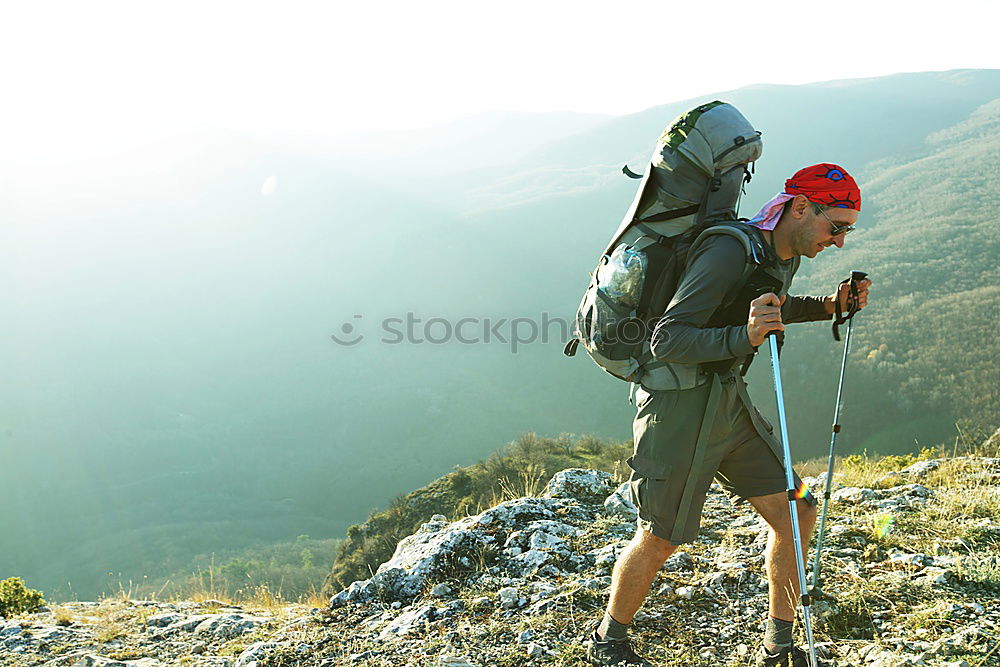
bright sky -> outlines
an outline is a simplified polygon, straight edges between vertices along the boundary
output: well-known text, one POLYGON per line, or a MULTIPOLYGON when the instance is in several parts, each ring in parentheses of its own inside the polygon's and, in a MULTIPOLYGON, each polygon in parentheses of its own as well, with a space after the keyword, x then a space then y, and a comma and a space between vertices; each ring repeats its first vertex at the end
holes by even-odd
POLYGON ((910 71, 1000 67, 994 31, 1000 22, 1000 4, 994 0, 953 0, 931 12, 910 1, 773 2, 715 1, 710 4, 633 1, 616 4, 581 0, 478 2, 467 0, 293 2, 131 1, 47 2, 43 0, 6 6, 0 26, 0 159, 42 160, 113 150, 194 126, 217 126, 263 133, 342 135, 357 131, 412 127, 491 109, 625 113, 676 100, 756 83, 800 83, 910 71))

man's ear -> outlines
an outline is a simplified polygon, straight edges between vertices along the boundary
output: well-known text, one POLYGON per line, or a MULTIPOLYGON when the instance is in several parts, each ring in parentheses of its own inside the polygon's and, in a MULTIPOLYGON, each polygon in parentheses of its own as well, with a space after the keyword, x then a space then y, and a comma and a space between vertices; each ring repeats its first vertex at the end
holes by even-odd
POLYGON ((795 218, 803 218, 810 204, 810 202, 805 195, 799 194, 793 199, 790 208, 795 218))

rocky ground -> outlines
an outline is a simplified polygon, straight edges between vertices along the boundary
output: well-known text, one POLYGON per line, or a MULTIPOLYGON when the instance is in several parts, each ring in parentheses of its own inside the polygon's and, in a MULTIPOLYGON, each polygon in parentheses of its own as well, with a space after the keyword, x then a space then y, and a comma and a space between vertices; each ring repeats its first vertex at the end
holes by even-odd
MULTIPOLYGON (((232 607, 219 601, 170 603, 116 599, 70 603, 0 622, 0 665, 104 666, 207 665, 229 666, 340 665, 580 665, 584 652, 581 643, 602 613, 614 560, 633 532, 635 512, 624 486, 616 487, 607 473, 572 469, 557 474, 541 496, 509 500, 478 515, 451 522, 437 515, 399 544, 395 554, 370 580, 356 582, 333 598, 327 610, 280 604, 260 609, 232 607)), ((899 471, 845 473, 833 497, 824 562, 824 598, 814 605, 818 640, 829 665, 877 667, 916 665, 981 667, 1000 665, 1000 459, 970 457, 924 461, 899 471)), ((639 649, 659 665, 746 665, 759 640, 767 608, 767 586, 762 569, 766 527, 747 506, 735 507, 715 488, 706 505, 700 538, 665 564, 632 630, 639 649)), ((815 489, 822 487, 822 478, 807 479, 815 489)))

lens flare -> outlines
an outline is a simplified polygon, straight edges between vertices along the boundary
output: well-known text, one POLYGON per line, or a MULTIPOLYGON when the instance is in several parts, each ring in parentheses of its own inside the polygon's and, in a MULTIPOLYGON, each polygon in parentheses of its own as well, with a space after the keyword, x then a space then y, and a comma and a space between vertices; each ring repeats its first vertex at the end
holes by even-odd
POLYGON ((795 493, 795 499, 804 499, 809 492, 809 488, 804 482, 800 482, 800 486, 798 488, 795 493))
POLYGON ((874 522, 874 526, 875 534, 880 538, 884 538, 891 532, 894 521, 894 516, 887 514, 883 514, 875 517, 874 522))

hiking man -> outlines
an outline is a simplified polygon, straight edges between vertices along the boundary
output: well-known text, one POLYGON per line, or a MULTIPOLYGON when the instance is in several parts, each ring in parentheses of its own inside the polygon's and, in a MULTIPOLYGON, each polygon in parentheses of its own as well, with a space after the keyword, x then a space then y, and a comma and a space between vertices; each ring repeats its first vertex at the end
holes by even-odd
MULTIPOLYGON (((599 665, 652 665, 634 652, 627 638, 627 629, 664 561, 682 544, 696 539, 702 507, 714 477, 738 502, 748 501, 770 526, 764 561, 769 585, 769 618, 756 666, 807 665, 805 655, 792 645, 792 630, 799 590, 781 447, 771 427, 751 403, 739 364, 749 360, 771 331, 784 331, 784 324, 831 319, 839 299, 842 312, 849 310, 850 286, 844 282, 830 297, 786 296, 801 257, 813 258, 829 246, 843 247, 847 233, 853 231, 860 211, 860 190, 851 175, 837 165, 825 163, 804 168, 786 181, 784 190, 765 205, 749 223, 763 238, 768 258, 740 285, 747 259, 743 245, 730 235, 711 235, 694 248, 670 304, 652 333, 651 348, 655 360, 681 365, 697 365, 703 382, 692 389, 659 392, 639 386, 636 396, 637 414, 633 424, 635 453, 629 460, 631 495, 638 509, 638 529, 614 566, 609 602, 603 619, 587 643, 589 662, 599 665), (735 299, 726 298, 736 289, 735 299)), ((803 545, 807 545, 816 520, 816 500, 808 492, 797 504, 803 545)), ((856 283, 858 308, 866 307, 871 281, 856 283)))

